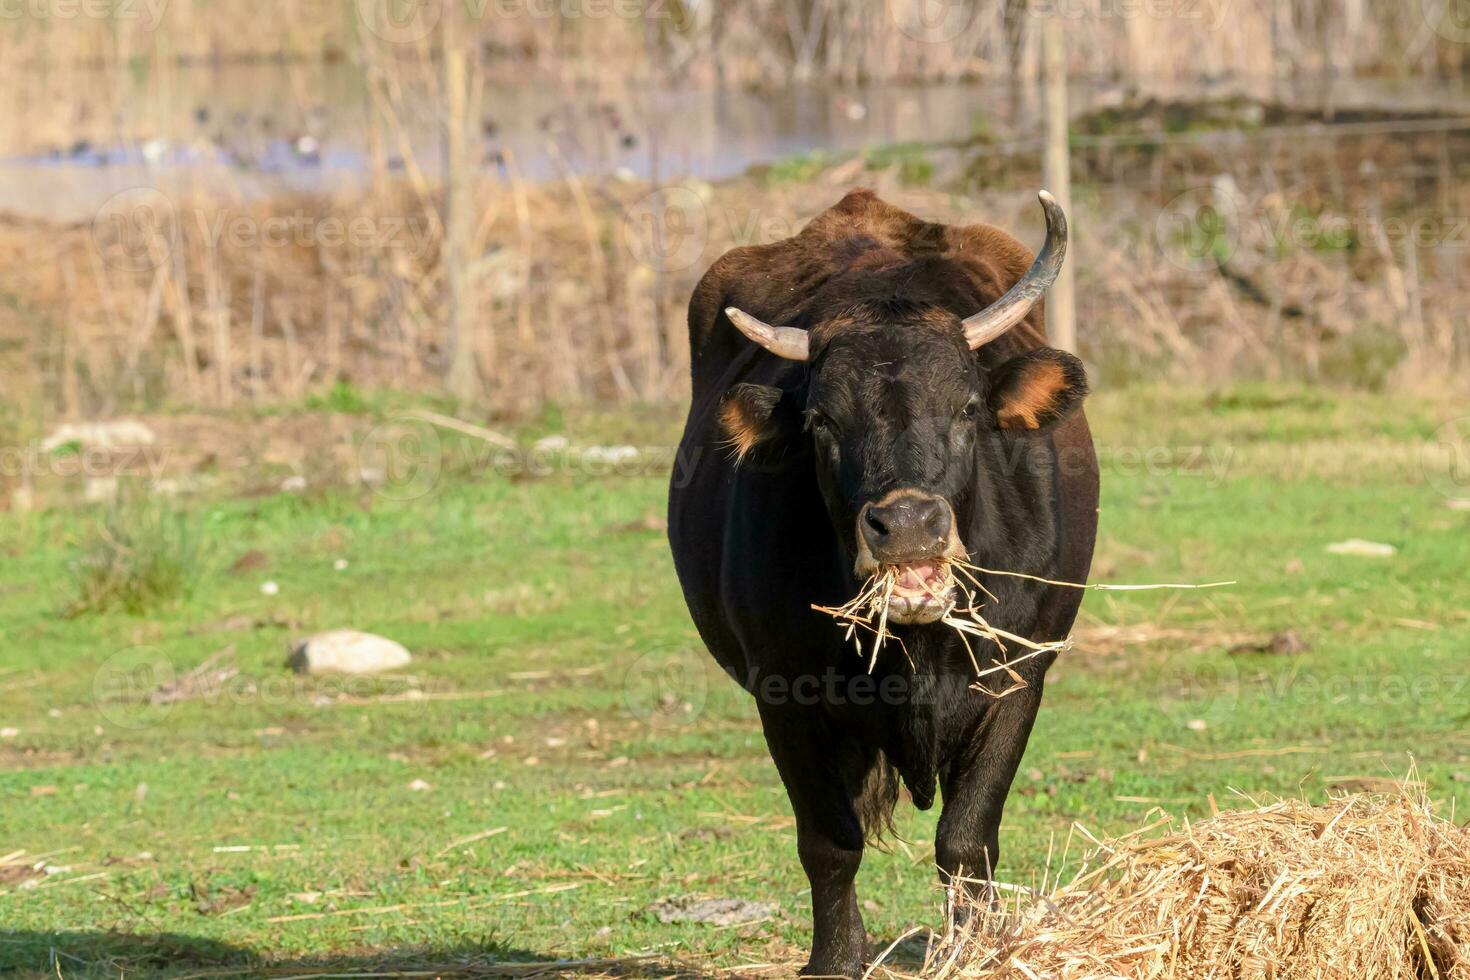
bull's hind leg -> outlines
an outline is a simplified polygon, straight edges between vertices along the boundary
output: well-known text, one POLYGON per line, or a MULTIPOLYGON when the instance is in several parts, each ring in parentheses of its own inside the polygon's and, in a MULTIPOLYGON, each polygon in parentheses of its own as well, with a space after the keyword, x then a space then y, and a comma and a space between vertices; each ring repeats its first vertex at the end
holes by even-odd
POLYGON ((999 829, 1005 800, 1024 752, 1040 702, 1042 681, 1039 670, 1029 681, 1031 686, 999 698, 989 705, 963 751, 941 776, 944 804, 936 835, 936 858, 942 883, 951 888, 956 877, 963 876, 969 902, 988 901, 992 890, 988 885, 999 861, 999 829))
POLYGON ((853 786, 837 759, 836 739, 819 716, 813 718, 812 709, 769 708, 763 705, 760 714, 767 743, 792 803, 796 821, 798 854, 810 883, 813 914, 813 938, 810 958, 802 973, 811 976, 860 977, 866 935, 857 902, 854 879, 861 861, 865 837, 854 802, 861 786, 853 786))

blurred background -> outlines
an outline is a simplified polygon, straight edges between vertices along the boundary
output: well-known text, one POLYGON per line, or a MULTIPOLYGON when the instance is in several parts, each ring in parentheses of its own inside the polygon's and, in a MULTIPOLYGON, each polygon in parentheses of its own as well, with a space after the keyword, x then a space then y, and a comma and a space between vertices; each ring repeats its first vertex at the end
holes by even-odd
POLYGON ((996 223, 1036 239, 1035 189, 1043 183, 1045 25, 1059 24, 1070 136, 1080 350, 1104 379, 1294 379, 1373 388, 1465 377, 1466 265, 1466 98, 1470 20, 1453 0, 858 0, 342 0, 89 0, 17 0, 1 21, 0 258, 5 270, 6 401, 32 414, 89 415, 178 404, 219 407, 298 400, 340 385, 414 387, 521 413, 545 401, 624 402, 677 399, 685 388, 684 302, 702 269, 730 245, 785 236, 851 186, 870 185, 928 218, 996 223))

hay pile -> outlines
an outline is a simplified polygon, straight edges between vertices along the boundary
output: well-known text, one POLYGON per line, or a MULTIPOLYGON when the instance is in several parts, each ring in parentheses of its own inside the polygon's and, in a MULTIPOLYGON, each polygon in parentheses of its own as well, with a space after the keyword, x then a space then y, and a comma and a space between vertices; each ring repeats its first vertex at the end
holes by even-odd
POLYGON ((975 915, 959 933, 931 947, 922 975, 995 980, 1097 978, 1312 978, 1352 980, 1470 980, 1470 832, 1434 814, 1423 796, 1359 796, 1317 806, 1287 801, 1229 813, 1175 831, 1167 820, 1094 850, 1076 880, 1046 895, 1030 892, 975 915))

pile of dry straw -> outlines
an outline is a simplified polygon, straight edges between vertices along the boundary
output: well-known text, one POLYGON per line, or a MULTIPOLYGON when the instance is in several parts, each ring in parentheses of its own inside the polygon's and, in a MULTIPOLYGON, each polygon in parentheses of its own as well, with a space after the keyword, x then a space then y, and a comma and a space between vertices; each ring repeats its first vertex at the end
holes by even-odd
POLYGON ((930 980, 953 976, 989 980, 1112 978, 1319 978, 1323 980, 1470 979, 1470 832, 1435 814, 1421 794, 1393 797, 1359 795, 1318 806, 1288 801, 1222 814, 1178 830, 1166 819, 1092 851, 1081 873, 1069 884, 1052 890, 1008 892, 1002 908, 978 913, 947 942, 933 944, 921 974, 930 980))

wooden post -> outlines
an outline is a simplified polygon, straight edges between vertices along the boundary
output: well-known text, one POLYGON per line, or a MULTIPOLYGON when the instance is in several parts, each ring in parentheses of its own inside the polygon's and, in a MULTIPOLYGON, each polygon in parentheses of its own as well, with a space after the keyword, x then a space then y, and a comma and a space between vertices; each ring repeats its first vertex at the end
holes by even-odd
POLYGON ((1062 20, 1054 13, 1045 17, 1043 28, 1046 120, 1047 132, 1044 163, 1044 183, 1066 213, 1071 227, 1070 254, 1046 299, 1049 337, 1052 346, 1075 353, 1077 348, 1075 303, 1076 217, 1072 210, 1070 195, 1070 166, 1067 99, 1067 75, 1062 20))
POLYGON ((444 72, 444 209, 445 244, 443 258, 448 289, 447 329, 450 360, 446 380, 450 393, 461 402, 473 401, 481 392, 474 339, 475 333, 470 254, 474 223, 472 161, 468 152, 469 106, 468 30, 462 15, 463 3, 445 3, 441 17, 444 72))

